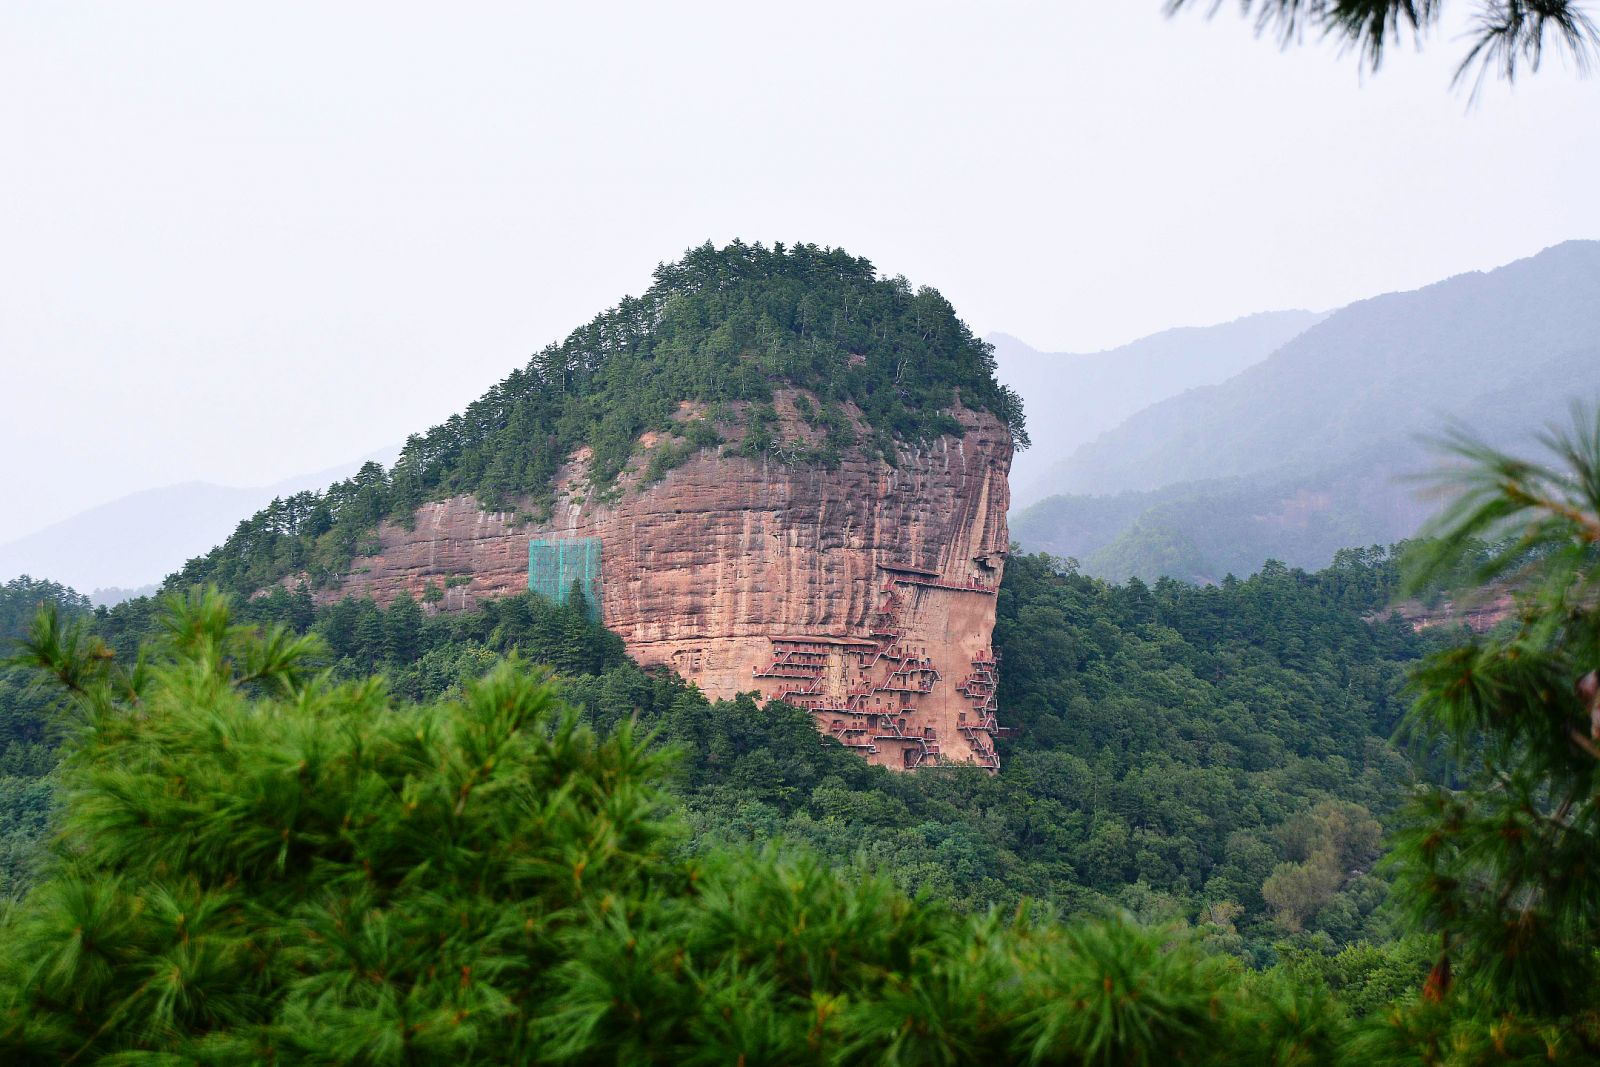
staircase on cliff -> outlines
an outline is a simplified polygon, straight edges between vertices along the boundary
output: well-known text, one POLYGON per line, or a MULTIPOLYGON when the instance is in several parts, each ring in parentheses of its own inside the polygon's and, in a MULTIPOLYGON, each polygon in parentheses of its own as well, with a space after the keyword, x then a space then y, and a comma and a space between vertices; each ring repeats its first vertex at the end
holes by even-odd
POLYGON ((755 672, 767 696, 804 709, 816 717, 818 728, 842 743, 887 766, 909 770, 945 761, 942 741, 949 742, 952 728, 966 748, 962 756, 992 770, 1000 766, 993 742, 1001 731, 995 720, 996 661, 992 653, 982 653, 971 661, 971 672, 952 688, 969 706, 956 703, 953 724, 940 685, 946 681, 935 658, 928 654, 927 638, 907 625, 907 599, 900 587, 992 598, 999 592, 997 582, 975 577, 949 581, 940 572, 880 563, 885 577, 866 640, 817 637, 772 637, 773 662, 755 672))

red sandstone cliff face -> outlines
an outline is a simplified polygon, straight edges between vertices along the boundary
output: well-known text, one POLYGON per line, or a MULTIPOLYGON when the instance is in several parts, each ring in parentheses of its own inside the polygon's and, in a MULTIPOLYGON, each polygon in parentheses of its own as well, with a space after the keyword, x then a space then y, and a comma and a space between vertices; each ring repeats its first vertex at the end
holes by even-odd
POLYGON ((1485 633, 1511 617, 1517 606, 1511 591, 1492 588, 1467 597, 1460 602, 1447 600, 1432 609, 1414 600, 1401 603, 1393 608, 1416 632, 1437 626, 1456 627, 1464 625, 1475 632, 1485 633))
MULTIPOLYGON (((903 770, 947 761, 995 766, 995 666, 991 646, 996 596, 1008 544, 1006 517, 1012 443, 1004 425, 987 413, 955 411, 965 433, 901 452, 897 467, 859 449, 848 449, 838 470, 730 457, 708 448, 642 491, 636 472, 625 476, 615 494, 590 493, 581 452, 558 477, 556 508, 548 522, 515 524, 515 514, 484 512, 470 496, 426 504, 416 512, 414 531, 385 523, 378 555, 357 559, 346 582, 323 596, 371 595, 381 603, 457 579, 440 606, 450 610, 526 589, 529 538, 598 537, 602 542, 602 618, 641 664, 669 666, 716 699, 751 690, 810 709, 819 728, 876 762, 903 770)), ((789 439, 813 434, 795 414, 789 394, 778 397, 781 429, 789 439)))

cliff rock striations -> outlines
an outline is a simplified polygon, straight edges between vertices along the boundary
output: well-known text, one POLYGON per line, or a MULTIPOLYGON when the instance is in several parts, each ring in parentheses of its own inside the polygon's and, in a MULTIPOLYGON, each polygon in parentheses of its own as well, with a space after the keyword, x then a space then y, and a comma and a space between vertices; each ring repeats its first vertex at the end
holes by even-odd
POLYGON ((530 588, 530 546, 598 546, 597 612, 641 664, 672 669, 717 699, 752 691, 811 711, 818 729, 880 764, 902 770, 955 762, 997 768, 996 667, 990 640, 1007 548, 1008 473, 1015 441, 1025 441, 1015 398, 994 383, 992 356, 936 293, 877 278, 869 263, 824 249, 703 248, 657 273, 657 285, 545 352, 462 415, 409 442, 393 472, 375 471, 243 525, 227 545, 189 567, 257 590, 268 582, 310 583, 320 601, 367 595, 385 605, 405 592, 443 611, 530 588))
POLYGON ((598 538, 601 543, 601 618, 641 664, 669 667, 717 699, 751 691, 812 710, 820 729, 887 767, 912 768, 946 760, 996 767, 995 665, 990 642, 1006 550, 1010 434, 992 414, 959 410, 960 433, 900 451, 896 467, 861 449, 848 449, 835 470, 824 470, 704 450, 643 490, 625 475, 614 501, 591 502, 581 455, 562 471, 550 520, 519 524, 514 511, 486 512, 470 494, 427 503, 416 510, 410 529, 392 520, 380 525, 379 551, 319 598, 368 595, 385 604, 404 590, 420 598, 453 582, 441 603, 452 609, 527 588, 529 539, 598 538))

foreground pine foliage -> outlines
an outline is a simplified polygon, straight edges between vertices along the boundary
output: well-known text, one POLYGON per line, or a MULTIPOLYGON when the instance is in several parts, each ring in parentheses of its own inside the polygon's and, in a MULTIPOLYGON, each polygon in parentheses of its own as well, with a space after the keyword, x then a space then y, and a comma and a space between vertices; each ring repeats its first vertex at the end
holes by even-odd
POLYGON ((682 848, 686 825, 668 791, 668 755, 624 721, 601 737, 561 701, 540 670, 512 657, 452 699, 421 705, 394 701, 382 679, 335 683, 318 639, 234 624, 228 600, 212 591, 168 599, 164 636, 125 665, 83 627, 47 607, 35 622, 20 659, 52 677, 74 714, 59 775, 66 814, 41 877, 0 919, 0 1062, 8 1064, 488 1064, 509 1063, 1217 1065, 1594 1063, 1600 1056, 1600 911, 1600 423, 1549 440, 1559 462, 1543 466, 1470 449, 1480 476, 1439 529, 1433 573, 1477 559, 1520 598, 1517 623, 1433 656, 1416 675, 1409 732, 1454 767, 1449 784, 1418 790, 1386 863, 1412 928, 1436 939, 1438 959, 1425 987, 1375 997, 1314 978, 1296 958, 1253 972, 1183 929, 1144 926, 1121 914, 1067 925, 1024 908, 975 916, 902 892, 889 877, 796 847, 748 851, 682 848), (1473 555, 1486 536, 1506 550, 1473 555))
POLYGON ((662 757, 624 726, 603 740, 581 725, 534 669, 507 661, 454 702, 396 707, 379 681, 337 685, 305 668, 316 642, 232 625, 226 598, 199 594, 170 601, 166 640, 126 670, 91 639, 47 611, 35 626, 26 654, 73 694, 77 721, 62 770, 67 812, 48 875, 0 925, 0 1059, 7 1063, 971 1063, 1208 1063, 1249 1050, 1251 1062, 1325 1063, 1342 1026, 1329 1007, 1210 956, 1179 931, 1144 929, 1121 917, 1071 928, 1025 914, 971 918, 909 897, 872 873, 838 870, 804 851, 720 854, 697 866, 672 859, 678 826, 661 789, 662 757))
POLYGON ((1462 437, 1454 445, 1467 470, 1448 475, 1462 492, 1437 521, 1418 581, 1458 565, 1474 542, 1496 546, 1480 558, 1472 580, 1514 590, 1517 611, 1514 624, 1472 636, 1427 661, 1412 680, 1417 702, 1402 727, 1420 746, 1434 746, 1454 763, 1456 783, 1419 790, 1389 860, 1401 901, 1416 924, 1438 937, 1439 955, 1424 992, 1428 1004, 1400 1027, 1410 1045, 1441 1061, 1449 1054, 1458 1062, 1548 1061, 1579 1052, 1600 1061, 1600 685, 1600 413, 1578 410, 1569 428, 1552 429, 1540 438, 1548 459, 1532 460, 1504 454, 1462 437))

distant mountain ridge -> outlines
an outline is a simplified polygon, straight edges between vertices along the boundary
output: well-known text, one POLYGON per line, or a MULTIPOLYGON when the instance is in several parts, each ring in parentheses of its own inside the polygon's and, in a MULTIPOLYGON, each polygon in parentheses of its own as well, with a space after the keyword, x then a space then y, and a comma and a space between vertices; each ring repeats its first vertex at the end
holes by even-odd
POLYGON ((1214 326, 1172 328, 1108 350, 1093 353, 1041 352, 1009 334, 995 333, 985 339, 994 345, 998 378, 1021 395, 1030 418, 1029 431, 1034 446, 1016 457, 1011 478, 1014 506, 1027 505, 1045 494, 1044 479, 1055 462, 1146 406, 1198 386, 1217 383, 1262 360, 1286 342, 1325 318, 1326 312, 1287 310, 1255 314, 1214 326))
POLYGON ((1388 294, 1351 304, 1295 338, 1268 359, 1230 379, 1153 405, 1083 448, 1052 471, 1050 487, 1057 492, 1108 492, 1150 489, 1207 478, 1324 469, 1330 457, 1404 430, 1427 429, 1449 416, 1469 417, 1483 395, 1502 392, 1540 369, 1600 346, 1600 241, 1572 241, 1490 272, 1462 274, 1414 291, 1388 294))
POLYGON ((0 546, 0 578, 26 574, 58 580, 76 589, 106 591, 111 604, 155 584, 227 537, 241 518, 276 499, 353 475, 365 461, 392 462, 399 451, 398 445, 374 451, 353 462, 258 487, 237 487, 194 481, 138 491, 91 508, 0 546))
POLYGON ((1600 382, 1600 241, 1571 241, 1492 271, 1459 275, 1411 292, 1387 294, 1341 308, 1256 365, 1219 384, 1201 387, 1149 406, 1055 466, 1046 480, 1054 495, 1017 516, 1013 534, 1024 546, 1079 557, 1094 573, 1215 579, 1228 572, 1248 573, 1269 557, 1308 567, 1324 565, 1338 547, 1396 540, 1413 534, 1434 507, 1407 478, 1439 463, 1427 442, 1455 422, 1501 447, 1524 444, 1535 431, 1564 418, 1572 401, 1594 402, 1600 382))

